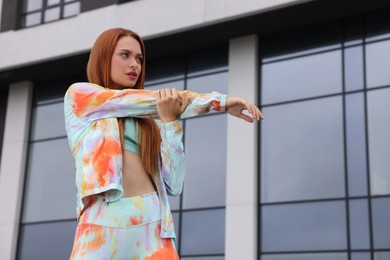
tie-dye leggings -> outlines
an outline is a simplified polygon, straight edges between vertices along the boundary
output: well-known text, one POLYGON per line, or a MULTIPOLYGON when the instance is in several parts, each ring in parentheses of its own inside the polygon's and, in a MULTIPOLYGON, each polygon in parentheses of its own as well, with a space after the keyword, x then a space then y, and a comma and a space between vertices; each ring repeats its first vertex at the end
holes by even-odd
POLYGON ((95 260, 100 259, 137 260, 174 260, 179 259, 175 247, 173 239, 169 238, 160 238, 160 232, 161 228, 160 221, 160 208, 158 194, 154 192, 139 196, 128 198, 123 198, 116 202, 104 203, 104 196, 95 196, 92 204, 84 212, 80 218, 76 231, 74 244, 70 259, 91 259, 95 260))

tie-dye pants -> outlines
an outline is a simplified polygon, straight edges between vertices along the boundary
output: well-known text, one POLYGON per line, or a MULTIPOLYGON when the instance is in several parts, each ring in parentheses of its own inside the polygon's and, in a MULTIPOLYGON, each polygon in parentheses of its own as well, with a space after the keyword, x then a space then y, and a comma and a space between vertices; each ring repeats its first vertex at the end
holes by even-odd
POLYGON ((95 196, 91 205, 85 210, 80 218, 76 231, 72 253, 70 259, 91 259, 95 260, 100 259, 137 260, 168 260, 179 259, 175 247, 173 238, 160 238, 160 232, 161 228, 159 199, 157 193, 153 192, 139 196, 128 198, 123 198, 115 202, 106 203, 104 196, 95 196))

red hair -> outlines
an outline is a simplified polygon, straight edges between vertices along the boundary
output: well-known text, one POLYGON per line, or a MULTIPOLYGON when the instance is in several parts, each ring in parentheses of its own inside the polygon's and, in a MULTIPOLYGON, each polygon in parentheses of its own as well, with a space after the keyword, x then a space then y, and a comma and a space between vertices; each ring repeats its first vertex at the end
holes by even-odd
MULTIPOLYGON (((141 67, 141 72, 137 81, 134 87, 136 89, 144 89, 145 67, 145 47, 141 38, 133 31, 121 28, 114 28, 105 31, 97 38, 91 50, 87 67, 87 73, 88 81, 108 88, 114 85, 113 81, 111 79, 111 60, 117 43, 122 37, 129 36, 137 40, 140 45, 143 57, 144 57, 141 67)), ((140 131, 140 145, 139 154, 144 170, 153 177, 158 171, 158 163, 160 159, 160 149, 161 139, 158 127, 153 119, 145 118, 138 118, 137 120, 140 131)), ((123 151, 124 137, 124 118, 118 118, 118 122, 120 131, 120 135, 123 151)))

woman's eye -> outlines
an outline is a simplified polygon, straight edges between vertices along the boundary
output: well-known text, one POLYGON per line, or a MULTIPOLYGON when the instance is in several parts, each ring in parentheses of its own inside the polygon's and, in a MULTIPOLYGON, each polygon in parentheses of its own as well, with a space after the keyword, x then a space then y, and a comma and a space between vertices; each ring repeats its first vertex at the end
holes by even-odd
POLYGON ((142 64, 143 60, 143 58, 141 57, 139 57, 136 59, 138 64, 142 64))
POLYGON ((128 58, 128 53, 121 53, 120 56, 124 58, 128 58))

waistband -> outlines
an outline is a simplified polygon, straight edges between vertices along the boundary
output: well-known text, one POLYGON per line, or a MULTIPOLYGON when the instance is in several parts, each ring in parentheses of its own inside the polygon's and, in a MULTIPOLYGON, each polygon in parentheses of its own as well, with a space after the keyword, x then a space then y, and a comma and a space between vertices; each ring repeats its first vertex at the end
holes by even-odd
POLYGON ((96 195, 93 202, 83 213, 79 220, 79 223, 87 223, 110 227, 128 227, 141 225, 159 221, 161 218, 159 198, 156 191, 138 196, 133 197, 121 198, 120 200, 112 202, 106 202, 106 196, 96 195))

